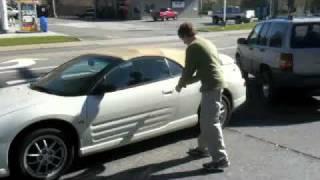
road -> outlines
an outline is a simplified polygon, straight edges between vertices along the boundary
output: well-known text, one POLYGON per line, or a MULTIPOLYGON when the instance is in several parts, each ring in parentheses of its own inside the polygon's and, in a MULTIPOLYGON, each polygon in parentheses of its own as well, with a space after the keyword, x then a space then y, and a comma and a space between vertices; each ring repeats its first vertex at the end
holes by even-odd
MULTIPOLYGON (((261 102, 261 94, 258 93, 254 78, 248 83, 248 102, 234 113, 230 126, 224 130, 226 144, 232 165, 225 172, 207 173, 201 169, 203 163, 210 159, 190 159, 185 152, 196 144, 196 133, 193 128, 163 136, 147 141, 120 148, 80 159, 69 173, 61 179, 68 180, 119 180, 126 179, 139 180, 150 179, 155 180, 180 179, 201 180, 205 179, 216 180, 279 180, 317 180, 320 175, 320 146, 319 142, 320 132, 320 117, 319 113, 320 103, 317 97, 308 97, 290 96, 281 100, 278 104, 271 107, 261 102)), ((37 51, 23 51, 0 53, 0 86, 4 87, 16 85, 37 77, 47 72, 54 67, 65 62, 69 59, 83 53, 102 48, 111 48, 106 45, 97 45, 88 47, 60 48, 37 51)), ((227 36, 211 38, 221 52, 233 56, 235 51, 235 40, 242 35, 227 36)), ((165 43, 155 43, 129 45, 127 46, 169 47, 184 48, 183 43, 176 41, 172 41, 165 43)))
POLYGON ((102 20, 98 21, 88 21, 76 19, 49 19, 49 30, 52 31, 66 34, 78 37, 83 40, 98 40, 113 39, 131 37, 148 37, 161 36, 165 35, 168 36, 172 35, 176 35, 176 31, 181 23, 188 21, 193 23, 197 27, 201 27, 210 24, 212 20, 208 17, 203 17, 201 18, 192 18, 194 19, 181 18, 177 20, 161 21, 154 21, 150 18, 142 20, 120 21, 106 21, 102 20))

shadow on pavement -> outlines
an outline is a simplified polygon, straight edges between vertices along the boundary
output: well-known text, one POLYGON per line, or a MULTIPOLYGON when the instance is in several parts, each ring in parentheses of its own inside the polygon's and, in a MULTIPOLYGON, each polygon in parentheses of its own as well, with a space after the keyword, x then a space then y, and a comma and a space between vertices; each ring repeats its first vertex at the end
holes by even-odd
POLYGON ((286 93, 281 96, 274 104, 266 104, 263 100, 262 93, 258 89, 259 85, 255 81, 250 81, 247 86, 247 102, 235 112, 229 126, 232 127, 262 126, 280 126, 284 125, 297 124, 308 123, 316 121, 320 121, 320 101, 314 97, 305 95, 302 92, 290 90, 286 93))
POLYGON ((127 170, 122 171, 118 173, 108 176, 99 176, 98 174, 102 172, 106 169, 103 165, 95 166, 88 169, 75 177, 64 179, 67 180, 82 180, 86 179, 95 180, 112 180, 127 179, 129 178, 133 180, 140 180, 144 179, 155 180, 162 180, 175 179, 196 176, 200 176, 209 174, 224 172, 221 170, 211 171, 209 172, 202 169, 198 169, 189 171, 178 172, 163 174, 156 174, 163 170, 196 160, 188 156, 181 158, 162 162, 143 166, 127 170))
MULTIPOLYGON (((80 179, 84 176, 88 177, 89 175, 92 180, 92 176, 98 174, 96 171, 100 170, 103 171, 102 168, 103 164, 117 160, 125 158, 132 155, 156 149, 162 146, 166 146, 170 144, 173 144, 180 141, 190 139, 197 137, 199 132, 197 128, 190 128, 184 130, 172 133, 141 142, 129 145, 123 147, 93 155, 87 157, 81 158, 76 162, 74 166, 68 174, 85 169, 87 169, 86 171, 75 177, 69 178, 69 180, 74 179, 80 179)), ((148 165, 149 166, 156 167, 158 170, 160 165, 164 170, 166 165, 168 169, 168 167, 173 164, 177 164, 184 162, 192 160, 187 158, 181 158, 183 159, 173 160, 167 163, 163 162, 162 164, 148 165)), ((142 168, 136 168, 128 171, 136 173, 145 173, 146 171, 142 168)), ((124 172, 123 172, 117 176, 123 176, 124 172)), ((100 178, 103 179, 110 179, 108 178, 100 178)), ((113 178, 117 179, 115 176, 113 178)))

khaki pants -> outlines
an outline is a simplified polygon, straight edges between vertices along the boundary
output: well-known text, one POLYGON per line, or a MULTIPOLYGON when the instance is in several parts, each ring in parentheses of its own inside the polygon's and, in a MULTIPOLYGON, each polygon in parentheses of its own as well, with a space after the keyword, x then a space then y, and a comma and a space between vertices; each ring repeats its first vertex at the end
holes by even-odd
POLYGON ((198 147, 204 150, 208 150, 214 162, 225 158, 228 160, 228 156, 225 147, 221 125, 219 118, 222 98, 222 89, 216 89, 214 90, 202 92, 201 106, 200 117, 200 128, 201 132, 198 138, 198 147))

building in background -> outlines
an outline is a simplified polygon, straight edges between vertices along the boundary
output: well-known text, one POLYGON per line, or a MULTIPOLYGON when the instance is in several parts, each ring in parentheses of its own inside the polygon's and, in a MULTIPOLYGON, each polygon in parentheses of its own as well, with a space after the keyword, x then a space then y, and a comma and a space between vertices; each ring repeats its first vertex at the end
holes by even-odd
POLYGON ((170 7, 179 12, 180 16, 185 17, 193 17, 198 16, 199 12, 199 4, 200 0, 41 0, 41 4, 47 4, 52 11, 53 2, 55 2, 57 16, 76 16, 84 13, 89 9, 94 9, 96 13, 96 18, 109 19, 140 19, 144 16, 149 16, 150 11, 151 9, 158 10, 161 8, 166 8, 170 7))

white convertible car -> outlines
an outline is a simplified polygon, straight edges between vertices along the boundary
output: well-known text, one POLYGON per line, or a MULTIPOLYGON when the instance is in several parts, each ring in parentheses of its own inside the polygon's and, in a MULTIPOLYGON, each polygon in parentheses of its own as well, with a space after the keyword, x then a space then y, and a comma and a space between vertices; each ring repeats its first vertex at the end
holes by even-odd
MULTIPOLYGON (((120 49, 116 50, 106 50, 80 56, 54 69, 35 83, 0 89, 0 177, 8 176, 9 174, 16 175, 22 179, 56 179, 62 175, 72 163, 73 159, 78 156, 83 156, 107 150, 160 135, 181 129, 197 125, 198 121, 198 113, 200 106, 200 82, 192 84, 178 93, 174 89, 181 75, 184 63, 184 51, 172 49, 120 49)), ((223 104, 221 118, 222 125, 226 125, 231 116, 232 110, 245 102, 246 87, 240 72, 233 59, 222 54, 220 57, 227 84, 223 94, 223 104)))

